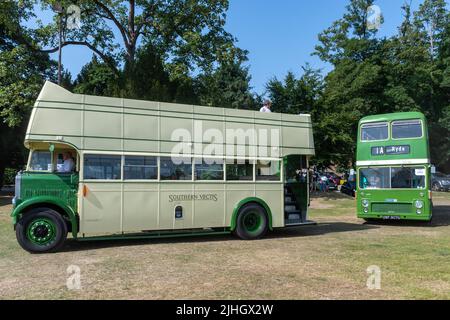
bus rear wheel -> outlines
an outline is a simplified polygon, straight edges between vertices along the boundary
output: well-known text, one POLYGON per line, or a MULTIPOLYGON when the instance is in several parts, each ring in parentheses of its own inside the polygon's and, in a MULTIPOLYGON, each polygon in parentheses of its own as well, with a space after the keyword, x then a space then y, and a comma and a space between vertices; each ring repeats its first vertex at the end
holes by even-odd
POLYGON ((67 226, 61 215, 57 212, 49 208, 37 208, 26 214, 19 220, 16 226, 16 237, 21 247, 31 253, 41 253, 57 251, 65 242, 67 235, 67 226))
POLYGON ((266 234, 268 230, 269 225, 267 214, 261 206, 257 204, 251 203, 243 206, 240 210, 237 217, 235 233, 239 238, 246 240, 251 240, 258 239, 262 237, 266 234))

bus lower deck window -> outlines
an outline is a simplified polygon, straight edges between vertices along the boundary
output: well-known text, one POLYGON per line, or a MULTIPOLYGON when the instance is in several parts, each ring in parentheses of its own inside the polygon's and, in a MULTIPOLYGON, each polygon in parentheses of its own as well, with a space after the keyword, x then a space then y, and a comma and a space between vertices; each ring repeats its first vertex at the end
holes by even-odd
POLYGON ((160 157, 160 176, 161 180, 192 180, 192 161, 190 158, 164 157, 160 157))
POLYGON ((224 179, 224 174, 223 159, 195 159, 195 179, 202 181, 216 181, 224 179))
POLYGON ((84 179, 93 180, 121 180, 121 156, 117 155, 93 155, 89 154, 84 156, 84 179))
POLYGON ((253 179, 253 163, 248 160, 243 161, 239 160, 237 160, 233 163, 227 163, 226 168, 226 179, 229 181, 252 181, 253 179))

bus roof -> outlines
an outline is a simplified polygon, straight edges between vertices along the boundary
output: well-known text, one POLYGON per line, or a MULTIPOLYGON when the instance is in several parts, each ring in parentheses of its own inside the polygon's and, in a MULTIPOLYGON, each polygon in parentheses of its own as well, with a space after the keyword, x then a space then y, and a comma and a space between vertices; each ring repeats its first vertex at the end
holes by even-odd
MULTIPOLYGON (((199 154, 196 144, 205 145, 203 135, 196 135, 201 120, 202 134, 209 129, 222 132, 224 140, 228 131, 241 129, 243 133, 250 129, 259 132, 265 129, 268 135, 268 149, 277 149, 278 158, 292 154, 315 155, 311 118, 310 115, 294 115, 222 108, 116 98, 74 94, 57 85, 47 81, 39 94, 31 115, 25 138, 25 145, 30 148, 35 144, 44 142, 67 143, 80 150, 158 153, 170 153, 179 141, 173 139, 174 132, 189 132, 192 136, 192 154, 199 154), (278 132, 279 145, 270 142, 272 132, 278 132)), ((246 147, 259 147, 258 135, 250 141, 245 140, 246 147)), ((225 149, 225 143, 219 143, 225 149)), ((247 150, 245 156, 251 156, 247 150)))
POLYGON ((419 112, 398 112, 400 113, 395 113, 383 114, 367 116, 365 117, 360 120, 360 124, 364 123, 381 122, 397 120, 420 119, 425 120, 425 117, 423 113, 419 112))

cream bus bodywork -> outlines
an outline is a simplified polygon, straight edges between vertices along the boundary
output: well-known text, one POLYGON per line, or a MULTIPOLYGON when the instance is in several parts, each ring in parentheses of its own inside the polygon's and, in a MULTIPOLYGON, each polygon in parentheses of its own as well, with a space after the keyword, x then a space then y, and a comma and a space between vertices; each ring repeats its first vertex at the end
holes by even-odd
POLYGON ((311 119, 309 115, 291 115, 241 110, 134 100, 74 94, 50 82, 46 82, 34 106, 26 133, 25 144, 30 149, 48 148, 49 144, 73 148, 78 153, 79 185, 78 208, 79 221, 79 235, 110 234, 128 233, 155 230, 176 230, 218 227, 230 227, 235 209, 244 199, 259 199, 270 209, 272 228, 285 226, 284 211, 284 181, 282 160, 288 155, 303 155, 307 157, 315 155, 311 119), (192 141, 188 142, 190 152, 189 157, 202 159, 204 147, 212 144, 197 137, 194 132, 200 120, 203 131, 214 129, 226 136, 227 130, 234 129, 278 132, 279 146, 270 145, 268 155, 261 157, 251 152, 252 148, 259 148, 257 137, 245 140, 245 154, 236 154, 237 144, 233 144, 234 153, 227 153, 225 141, 214 146, 222 151, 225 159, 243 158, 251 161, 264 160, 281 161, 281 181, 255 181, 255 171, 253 181, 224 181, 211 181, 161 181, 159 177, 154 180, 125 181, 123 173, 123 157, 130 155, 153 156, 160 157, 169 156, 180 141, 173 140, 173 131, 183 129, 192 134, 192 141), (85 180, 83 173, 83 159, 86 154, 118 155, 122 157, 121 180, 85 180), (175 219, 174 211, 177 206, 183 206, 183 219, 175 219))

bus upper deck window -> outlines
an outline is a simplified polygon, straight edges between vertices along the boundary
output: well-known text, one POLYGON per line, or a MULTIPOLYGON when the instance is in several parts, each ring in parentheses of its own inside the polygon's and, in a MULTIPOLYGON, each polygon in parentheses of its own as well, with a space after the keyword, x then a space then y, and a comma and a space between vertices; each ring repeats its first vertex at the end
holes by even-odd
POLYGON ((419 120, 408 120, 406 121, 394 121, 392 124, 392 136, 394 139, 417 138, 423 137, 422 136, 422 128, 421 121, 419 120))
POLYGON ((51 154, 49 151, 33 151, 31 158, 29 169, 32 171, 52 171, 52 167, 51 154))
POLYGON ((361 128, 361 141, 369 141, 384 140, 388 139, 388 125, 385 121, 381 123, 377 123, 363 124, 361 128))

